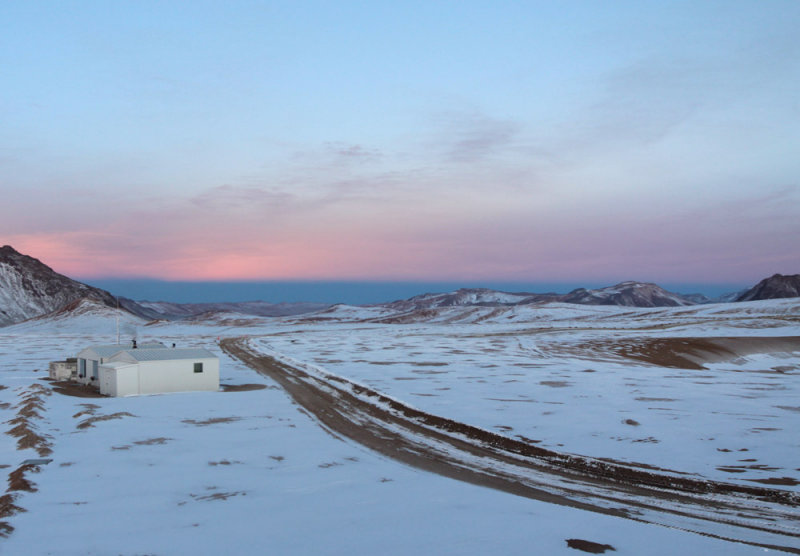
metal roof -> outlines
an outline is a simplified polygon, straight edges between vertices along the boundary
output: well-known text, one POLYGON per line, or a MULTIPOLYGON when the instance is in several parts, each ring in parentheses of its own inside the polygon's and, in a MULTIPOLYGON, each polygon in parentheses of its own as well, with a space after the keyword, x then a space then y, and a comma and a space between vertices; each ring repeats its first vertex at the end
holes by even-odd
POLYGON ((116 369, 127 367, 136 366, 137 362, 127 361, 113 361, 111 362, 107 362, 100 364, 100 368, 104 367, 116 369))
MULTIPOLYGON (((129 342, 124 344, 110 344, 90 346, 81 351, 82 354, 87 351, 91 351, 99 357, 102 358, 108 358, 122 351, 126 351, 132 348, 129 342)), ((143 349, 166 349, 166 346, 159 342, 143 343, 139 347, 143 349)))
POLYGON ((125 360, 142 361, 176 360, 195 359, 218 359, 213 353, 205 349, 199 348, 182 348, 178 349, 174 348, 158 349, 136 348, 138 349, 128 349, 114 357, 114 360, 127 359, 125 360))

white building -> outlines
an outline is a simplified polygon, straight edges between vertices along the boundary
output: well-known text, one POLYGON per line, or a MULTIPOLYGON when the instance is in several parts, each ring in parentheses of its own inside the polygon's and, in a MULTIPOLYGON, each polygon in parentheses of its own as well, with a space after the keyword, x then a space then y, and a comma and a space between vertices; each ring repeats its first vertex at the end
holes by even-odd
POLYGON ((205 349, 147 348, 143 346, 135 349, 126 349, 118 352, 99 365, 99 387, 102 394, 110 396, 124 396, 159 393, 193 391, 215 391, 219 389, 219 359, 212 353, 205 349))
MULTIPOLYGON (((106 344, 87 347, 77 355, 77 382, 84 384, 91 384, 95 386, 99 386, 99 366, 121 351, 133 348, 133 344, 128 345, 116 344, 106 344)), ((152 343, 139 344, 137 348, 146 349, 167 349, 162 343, 156 342, 152 343)))

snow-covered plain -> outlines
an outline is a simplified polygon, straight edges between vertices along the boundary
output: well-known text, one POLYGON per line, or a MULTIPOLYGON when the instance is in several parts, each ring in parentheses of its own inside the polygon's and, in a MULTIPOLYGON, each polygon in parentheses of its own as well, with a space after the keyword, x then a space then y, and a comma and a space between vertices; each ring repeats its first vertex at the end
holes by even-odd
MULTIPOLYGON (((209 348, 220 356, 222 384, 260 383, 265 389, 239 392, 191 393, 122 398, 78 398, 51 392, 46 377, 47 362, 75 354, 86 345, 115 339, 115 319, 108 309, 84 310, 0 329, 0 420, 14 420, 24 399, 42 385, 50 392, 31 425, 51 443, 53 462, 26 476, 38 491, 17 493, 15 504, 28 511, 3 519, 15 529, 0 545, 3 554, 301 554, 486 554, 575 554, 566 539, 582 539, 613 546, 619 554, 756 554, 766 549, 510 495, 410 468, 329 433, 295 405, 277 385, 220 352, 217 338, 250 335, 254 346, 282 358, 360 382, 421 409, 562 451, 643 463, 731 482, 800 477, 799 354, 748 356, 705 364, 706 370, 665 368, 621 359, 603 346, 648 337, 745 336, 800 336, 800 300, 788 300, 685 308, 641 310, 560 305, 508 308, 453 308, 426 315, 424 323, 410 315, 399 323, 376 323, 388 315, 376 308, 339 307, 320 316, 275 319, 222 315, 204 322, 144 324, 132 318, 122 324, 126 331, 136 326, 138 338, 209 348)), ((16 439, 0 434, 1 463, 9 474, 26 459, 40 457, 33 449, 17 450, 16 439)))

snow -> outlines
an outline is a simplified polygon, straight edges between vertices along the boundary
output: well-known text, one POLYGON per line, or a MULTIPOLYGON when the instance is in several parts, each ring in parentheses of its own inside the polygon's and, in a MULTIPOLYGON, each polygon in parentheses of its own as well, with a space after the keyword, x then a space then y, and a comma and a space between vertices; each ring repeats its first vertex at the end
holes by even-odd
MULTIPOLYGON (((53 462, 28 475, 38 492, 21 492, 15 503, 28 511, 4 519, 16 529, 0 543, 0 552, 11 554, 242 554, 260 552, 283 554, 483 554, 576 554, 565 542, 575 537, 613 546, 623 554, 756 554, 766 549, 510 495, 410 468, 329 433, 295 405, 279 387, 219 350, 217 337, 248 335, 259 348, 320 372, 337 374, 365 384, 415 407, 512 436, 521 435, 562 451, 643 462, 733 482, 772 475, 798 477, 800 412, 793 410, 800 396, 798 356, 751 355, 732 361, 709 364, 702 371, 665 368, 622 361, 586 344, 603 340, 675 336, 800 335, 798 300, 777 300, 747 304, 645 309, 556 304, 502 308, 446 308, 432 322, 377 324, 368 320, 388 316, 384 309, 338 306, 328 313, 278 319, 215 315, 211 322, 146 323, 128 316, 123 323, 142 340, 210 350, 220 357, 222 384, 260 383, 265 389, 241 392, 204 392, 119 398, 76 398, 54 393, 45 397, 41 418, 31 420, 39 433, 50 437, 53 462), (760 464, 780 470, 750 469, 731 475, 718 467, 760 464), (116 414, 121 417, 78 428, 89 418, 116 414)), ((86 346, 116 340, 114 310, 96 308, 68 316, 30 321, 0 330, 0 419, 13 420, 23 396, 46 375, 47 362, 76 354, 86 346)), ((0 453, 7 472, 39 454, 30 449, 17 450, 14 437, 0 434, 0 453)))
POLYGON ((800 423, 799 407, 800 389, 797 375, 761 372, 788 364, 797 370, 797 357, 753 355, 732 363, 707 364, 707 371, 673 369, 548 354, 550 347, 564 342, 565 336, 524 335, 475 337, 471 327, 443 332, 440 327, 428 326, 406 331, 394 329, 359 329, 350 332, 318 330, 290 336, 280 335, 260 339, 261 345, 272 351, 312 362, 322 371, 344 376, 423 410, 515 437, 532 439, 549 449, 667 467, 719 480, 743 482, 775 475, 800 477, 795 469, 798 453, 796 425, 800 423), (750 461, 745 465, 766 467, 739 470, 733 477, 728 467, 742 466, 745 459, 750 461))

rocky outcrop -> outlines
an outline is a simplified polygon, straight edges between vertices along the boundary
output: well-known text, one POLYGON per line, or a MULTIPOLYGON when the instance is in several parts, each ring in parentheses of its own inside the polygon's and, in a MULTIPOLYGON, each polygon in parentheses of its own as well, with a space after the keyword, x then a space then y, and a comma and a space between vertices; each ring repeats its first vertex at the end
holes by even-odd
POLYGON ((58 273, 37 259, 20 253, 10 246, 2 246, 0 250, 0 327, 56 311, 81 299, 88 298, 115 308, 117 302, 114 296, 107 291, 78 282, 58 273))
POLYGON ((800 297, 800 274, 788 275, 776 274, 761 281, 752 288, 746 291, 737 297, 735 301, 747 301, 783 298, 800 297))

